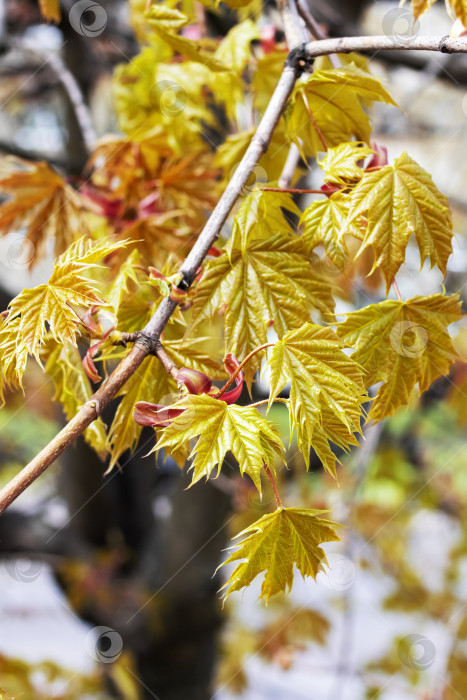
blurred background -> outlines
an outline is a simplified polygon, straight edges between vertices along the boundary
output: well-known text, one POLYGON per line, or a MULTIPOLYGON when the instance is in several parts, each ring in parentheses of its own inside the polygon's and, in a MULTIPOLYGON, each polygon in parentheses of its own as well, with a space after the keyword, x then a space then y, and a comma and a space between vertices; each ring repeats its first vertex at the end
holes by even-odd
MULTIPOLYGON (((185 491, 190 479, 170 460, 155 466, 154 457, 143 458, 155 440, 152 430, 145 431, 134 455, 125 455, 119 470, 103 478, 105 467, 81 439, 0 518, 0 699, 103 698, 178 700, 359 700, 363 698, 449 700, 467 697, 467 376, 461 363, 414 404, 383 423, 365 429, 363 448, 341 456, 340 485, 326 475, 315 458, 307 475, 292 442, 288 471, 282 474, 282 493, 295 505, 330 509, 333 520, 346 524, 340 544, 326 546, 330 568, 315 581, 296 578, 290 597, 259 604, 259 580, 242 595, 233 595, 222 609, 218 592, 223 578, 213 574, 231 537, 273 507, 273 494, 266 491, 261 502, 251 485, 236 477, 235 465, 227 463, 220 478, 185 491)), ((140 50, 132 29, 127 1, 61 2, 63 20, 56 26, 41 23, 37 2, 4 0, 0 7, 0 152, 34 160, 46 160, 73 182, 87 162, 86 135, 69 100, 70 74, 89 109, 96 134, 118 133, 112 85, 114 68, 132 60, 140 50), (84 24, 77 24, 72 9, 80 6, 84 24)), ((467 278, 467 55, 398 51, 372 55, 371 69, 384 79, 400 110, 377 104, 372 113, 374 139, 395 157, 405 150, 431 173, 436 184, 451 199, 456 235, 445 284, 448 292, 463 291, 467 278)), ((5 483, 53 437, 64 421, 51 381, 37 368, 26 375, 26 402, 20 392, 11 394, 0 414, 0 484, 5 483)), ((414 27, 410 7, 387 1, 313 0, 308 4, 328 35, 387 34, 402 40, 412 33, 448 35, 452 25, 440 0, 414 27)), ((0 238, 0 302, 4 310, 15 293, 46 280, 52 266, 52 251, 30 274, 28 252, 19 231, 0 238)), ((397 279, 404 297, 440 291, 442 281, 439 270, 420 269, 417 250, 411 248, 397 279)), ((380 279, 357 276, 337 301, 340 314, 384 297, 380 279)), ((208 13, 208 29, 213 36, 224 36, 236 20, 226 6, 220 13, 208 13)), ((272 412, 283 433, 289 431, 286 410, 280 405, 272 412)), ((453 331, 458 350, 465 355, 467 335, 461 326, 453 331)), ((267 22, 279 25, 276 7, 266 4, 267 22)), ((318 177, 313 167, 302 183, 312 187, 318 177)), ((264 399, 267 389, 258 381, 253 395, 264 399)))

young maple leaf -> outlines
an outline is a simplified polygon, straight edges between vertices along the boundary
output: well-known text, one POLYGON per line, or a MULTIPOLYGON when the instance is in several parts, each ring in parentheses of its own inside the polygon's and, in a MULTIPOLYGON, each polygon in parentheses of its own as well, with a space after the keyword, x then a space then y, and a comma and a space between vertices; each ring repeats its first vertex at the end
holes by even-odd
POLYGON ((364 378, 367 387, 383 381, 373 402, 369 415, 370 420, 378 421, 393 414, 399 407, 408 403, 410 394, 417 383, 420 393, 426 390, 437 377, 448 374, 450 366, 457 356, 447 330, 448 325, 461 319, 462 315, 459 294, 451 296, 437 294, 429 296, 417 296, 405 301, 387 300, 347 314, 347 319, 337 325, 336 333, 347 345, 356 348, 352 356, 366 371, 364 378))
POLYGON ((261 494, 261 474, 264 462, 273 468, 273 461, 277 455, 283 459, 283 447, 278 434, 255 408, 233 405, 207 395, 188 395, 170 407, 174 411, 183 410, 163 431, 153 451, 164 448, 177 450, 194 438, 200 436, 191 453, 193 474, 192 485, 204 477, 208 478, 217 465, 219 473, 226 454, 229 450, 238 461, 241 474, 248 474, 261 494))
POLYGON ((356 362, 345 354, 343 346, 332 329, 308 323, 299 328, 286 334, 273 348, 267 365, 270 370, 270 390, 269 409, 278 395, 290 381, 290 396, 289 403, 291 434, 296 428, 298 445, 308 466, 311 446, 315 449, 325 468, 336 478, 335 457, 328 445, 328 439, 345 448, 357 442, 352 432, 359 431, 362 414, 362 405, 368 398, 364 388, 362 370, 356 362))
MULTIPOLYGON (((67 420, 71 420, 82 406, 91 398, 93 391, 83 368, 80 354, 77 348, 69 342, 61 344, 49 339, 41 356, 45 361, 45 371, 53 380, 55 388, 55 394, 54 399, 62 404, 67 420)), ((106 451, 106 430, 102 420, 99 416, 84 432, 84 436, 89 445, 94 449, 101 459, 105 459, 106 451)))
POLYGON ((319 152, 351 140, 354 136, 360 141, 369 143, 371 131, 369 118, 363 108, 362 102, 381 101, 391 104, 396 104, 378 79, 351 64, 342 68, 331 70, 318 70, 305 80, 297 85, 285 116, 288 136, 298 147, 303 157, 314 156, 319 152))
POLYGON ((13 230, 27 228, 26 238, 33 244, 35 253, 29 264, 30 269, 37 262, 44 248, 47 238, 55 238, 55 255, 59 255, 79 237, 89 233, 88 226, 82 212, 78 194, 46 163, 31 163, 17 159, 6 159, 6 168, 0 169, 0 192, 9 195, 9 199, 0 205, 0 232, 4 235, 13 230))
POLYGON ((48 283, 29 289, 25 289, 9 304, 9 312, 4 330, 17 328, 19 342, 25 345, 29 353, 35 356, 40 361, 39 355, 40 345, 47 333, 46 322, 49 326, 50 332, 57 342, 63 343, 67 340, 76 345, 76 335, 80 319, 71 306, 88 307, 106 303, 97 296, 94 284, 80 273, 96 265, 99 260, 114 251, 124 246, 126 242, 109 242, 105 240, 94 242, 82 238, 77 241, 63 254, 58 259, 48 283))
POLYGON ((344 186, 354 182, 360 180, 364 173, 361 162, 367 157, 376 153, 373 149, 360 142, 348 142, 337 145, 337 147, 329 148, 324 158, 318 162, 319 167, 324 171, 324 178, 326 182, 344 186))
POLYGON ((0 406, 4 406, 4 394, 6 389, 17 387, 22 387, 22 378, 26 367, 28 355, 28 350, 25 344, 21 339, 19 335, 19 326, 20 320, 18 317, 14 322, 7 325, 6 319, 2 319, 0 325, 0 406))
POLYGON ((39 0, 39 4, 42 17, 47 21, 60 22, 61 14, 60 9, 60 5, 59 0, 39 0))
MULTIPOLYGON (((459 19, 464 27, 467 27, 467 0, 447 0, 446 5, 447 3, 448 10, 451 10, 450 14, 459 19)), ((417 4, 422 2, 424 0, 412 0, 417 4)), ((425 0, 425 4, 427 4, 428 0, 425 0)))
MULTIPOLYGON (((118 394, 124 397, 119 405, 108 434, 107 447, 111 457, 109 469, 113 467, 119 458, 127 449, 134 450, 142 430, 141 424, 137 424, 133 418, 134 405, 140 402, 151 402, 172 396, 176 396, 178 390, 175 381, 165 370, 157 357, 150 357, 145 359, 141 366, 130 378, 118 394)), ((188 342, 182 342, 180 338, 167 339, 167 331, 164 340, 164 350, 175 365, 205 373, 214 379, 221 379, 225 376, 221 365, 206 354, 203 348, 207 339, 203 338, 192 339, 188 342)), ((182 467, 186 460, 183 458, 182 467)))
MULTIPOLYGON (((308 318, 312 309, 317 309, 325 316, 331 316, 334 306, 330 283, 318 269, 314 260, 310 261, 302 243, 297 237, 293 241, 281 234, 277 234, 266 240, 250 240, 244 254, 238 249, 227 252, 208 263, 202 278, 195 291, 192 322, 187 330, 187 336, 203 321, 225 305, 225 349, 241 359, 254 349, 267 342, 267 331, 271 320, 278 337, 283 336, 288 330, 302 324, 304 318, 308 318)), ((247 384, 251 385, 254 374, 260 365, 261 359, 257 354, 245 368, 247 384)))
POLYGON ((345 241, 345 234, 352 232, 352 227, 347 225, 349 206, 349 197, 341 192, 337 192, 331 196, 321 200, 314 201, 303 213, 299 223, 304 225, 302 239, 308 250, 313 251, 318 245, 322 244, 329 258, 339 269, 343 269, 347 260, 348 252, 345 241))
POLYGON ((379 267, 383 271, 388 290, 399 268, 405 259, 405 252, 410 236, 414 233, 420 252, 421 266, 429 256, 432 267, 436 264, 445 275, 447 261, 452 251, 452 220, 447 198, 435 186, 430 175, 404 152, 392 165, 387 165, 375 171, 366 173, 350 194, 350 209, 348 223, 358 227, 363 240, 359 254, 371 245, 376 255, 372 271, 379 267))
POLYGON ((281 507, 272 513, 266 515, 241 532, 237 537, 248 535, 221 566, 237 561, 241 561, 221 590, 227 589, 225 597, 242 588, 250 585, 254 578, 262 572, 266 572, 262 585, 260 597, 265 599, 266 603, 270 597, 277 593, 291 590, 294 576, 293 569, 295 565, 303 577, 310 576, 315 578, 323 565, 327 564, 326 556, 320 544, 340 540, 335 531, 336 523, 317 517, 326 511, 281 507))

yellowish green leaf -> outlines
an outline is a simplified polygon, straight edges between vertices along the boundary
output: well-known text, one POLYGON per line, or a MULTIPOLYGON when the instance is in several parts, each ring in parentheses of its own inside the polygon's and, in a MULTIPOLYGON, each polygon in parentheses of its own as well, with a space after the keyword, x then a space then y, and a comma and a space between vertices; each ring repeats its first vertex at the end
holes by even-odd
POLYGON ((336 147, 329 148, 324 158, 318 162, 319 167, 324 171, 324 178, 326 182, 346 186, 360 180, 364 173, 363 169, 359 163, 369 156, 374 154, 374 150, 359 142, 349 142, 340 144, 336 147))
POLYGON ((360 141, 368 143, 371 131, 369 118, 362 106, 362 101, 367 102, 381 101, 391 104, 396 104, 378 79, 351 64, 342 68, 315 72, 303 82, 297 85, 286 113, 287 134, 289 139, 295 143, 304 157, 314 156, 318 153, 348 141, 355 137, 360 141))
POLYGON ((375 255, 373 270, 381 268, 389 288, 400 266, 405 261, 405 252, 410 236, 414 234, 420 251, 421 265, 429 256, 432 266, 437 265, 445 275, 447 261, 452 251, 452 220, 447 198, 437 189, 430 175, 404 152, 394 163, 372 172, 367 172, 351 193, 349 221, 359 227, 363 241, 359 254, 371 245, 375 255))
POLYGON ((181 408, 185 411, 163 430, 155 448, 157 450, 164 448, 171 450, 180 448, 190 440, 200 436, 190 455, 193 472, 192 485, 204 477, 208 479, 217 465, 219 473, 226 454, 230 451, 237 460, 241 474, 248 474, 261 494, 261 475, 264 460, 270 469, 274 468, 274 461, 279 455, 283 460, 283 447, 278 434, 255 408, 227 404, 223 401, 206 395, 189 395, 173 405, 172 408, 181 408))
MULTIPOLYGON (((330 283, 319 269, 314 258, 310 261, 301 241, 288 239, 279 233, 265 240, 251 240, 244 253, 237 249, 223 255, 207 264, 204 274, 195 291, 192 321, 187 331, 187 336, 203 321, 209 318, 219 309, 225 308, 225 350, 242 359, 252 350, 267 341, 267 331, 271 321, 278 336, 282 336, 289 330, 303 324, 303 320, 309 318, 312 310, 316 309, 325 317, 331 315, 334 307, 330 283)), ((245 368, 245 376, 249 386, 261 362, 260 355, 255 355, 245 368)))
MULTIPOLYGON (((356 443, 351 434, 356 431, 360 432, 360 420, 362 416, 362 404, 368 399, 364 387, 361 367, 343 351, 343 346, 332 329, 308 323, 300 328, 289 332, 274 346, 268 361, 270 372, 270 407, 278 394, 290 383, 290 396, 289 403, 291 431, 297 429, 297 442, 308 467, 311 446, 320 456, 322 439, 333 440, 336 433, 349 437, 345 446, 356 443), (315 428, 318 436, 315 447, 315 428), (337 430, 332 429, 337 422, 337 430)), ((336 477, 335 461, 330 460, 326 449, 323 465, 336 477)), ((337 443, 343 447, 341 437, 337 443)))
POLYGON ((344 267, 348 254, 344 236, 351 231, 347 223, 349 204, 348 197, 338 192, 322 200, 316 200, 303 212, 300 223, 304 225, 302 239, 308 250, 311 251, 322 243, 330 260, 340 269, 344 267))
POLYGON ((252 59, 252 55, 250 45, 253 40, 259 40, 261 35, 257 25, 250 18, 239 24, 229 31, 225 38, 221 42, 215 53, 216 59, 233 71, 241 73, 246 66, 252 59))
MULTIPOLYGON (((71 420, 82 406, 91 398, 94 392, 84 371, 80 354, 77 348, 69 342, 62 344, 48 343, 44 355, 46 359, 45 371, 53 380, 55 387, 55 400, 61 402, 67 420, 71 420)), ((89 445, 94 449, 101 459, 105 459, 106 451, 106 430, 102 420, 99 416, 84 432, 84 436, 89 445)))
POLYGON ((40 346, 47 332, 46 323, 48 324, 52 335, 57 342, 64 343, 68 340, 76 346, 76 336, 79 318, 71 306, 86 307, 105 302, 97 296, 95 285, 81 273, 94 266, 101 258, 125 245, 125 242, 114 243, 105 240, 94 243, 83 238, 77 241, 64 253, 58 259, 48 283, 31 289, 24 289, 10 304, 5 330, 17 324, 19 341, 27 347, 29 353, 39 359, 40 346), (20 316, 19 324, 16 320, 20 316))
POLYGON ((240 561, 230 577, 221 590, 226 589, 225 597, 251 584, 254 578, 262 572, 266 572, 261 589, 261 596, 267 603, 270 597, 279 592, 286 593, 292 589, 295 565, 303 578, 310 576, 315 578, 327 561, 324 551, 320 545, 324 543, 339 540, 335 530, 337 524, 319 517, 324 511, 280 507, 274 512, 266 515, 240 533, 237 537, 245 537, 236 549, 222 565, 240 561))
POLYGON ((393 414, 399 407, 408 403, 410 394, 417 384, 420 393, 424 391, 440 376, 448 374, 450 366, 457 357, 447 330, 448 325, 457 321, 462 317, 459 295, 447 296, 436 294, 429 296, 416 296, 406 301, 387 300, 348 314, 345 321, 337 325, 337 334, 347 345, 356 348, 352 356, 366 371, 364 376, 367 388, 382 381, 369 413, 369 419, 377 421, 393 414))

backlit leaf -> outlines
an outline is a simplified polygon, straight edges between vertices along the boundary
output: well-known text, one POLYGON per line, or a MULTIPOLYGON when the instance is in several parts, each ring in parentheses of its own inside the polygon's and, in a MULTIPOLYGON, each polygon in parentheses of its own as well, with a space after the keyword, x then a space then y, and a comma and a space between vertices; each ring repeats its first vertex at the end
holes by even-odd
MULTIPOLYGON (((63 344, 53 343, 49 344, 44 354, 46 358, 45 372, 53 379, 55 387, 55 400, 62 404, 67 420, 71 420, 82 406, 91 398, 94 392, 83 368, 80 354, 77 348, 68 341, 63 344)), ((102 420, 99 416, 84 432, 85 439, 103 460, 106 454, 106 430, 102 420)))
POLYGON ((226 454, 230 451, 238 461, 241 474, 247 474, 253 481, 259 492, 261 492, 261 472, 263 468, 263 461, 273 470, 273 460, 282 457, 283 447, 278 435, 263 416, 254 408, 227 404, 223 401, 206 395, 189 395, 178 402, 172 407, 185 409, 183 413, 164 429, 156 445, 156 450, 163 448, 170 450, 178 449, 190 440, 200 436, 189 457, 194 459, 192 465, 193 472, 192 485, 204 477, 208 478, 217 466, 219 472, 226 454))
POLYGON ((304 157, 315 156, 319 152, 338 145, 355 137, 360 141, 368 143, 370 138, 370 121, 362 106, 362 102, 382 101, 391 104, 396 104, 378 79, 351 64, 342 68, 330 70, 316 71, 303 82, 299 83, 296 87, 286 114, 287 132, 289 139, 295 143, 304 157))
POLYGON ((240 561, 230 577, 221 590, 226 589, 225 597, 251 584, 254 578, 262 572, 266 572, 262 585, 260 595, 267 603, 270 597, 277 593, 291 591, 294 575, 293 570, 295 565, 303 578, 307 576, 316 577, 322 566, 328 564, 324 551, 320 544, 340 540, 335 531, 336 523, 319 517, 324 511, 281 507, 274 512, 266 515, 240 533, 237 537, 246 536, 237 548, 222 565, 240 561))
POLYGON ((60 255, 76 238, 88 234, 88 226, 82 211, 77 193, 46 163, 31 163, 17 159, 8 159, 0 169, 0 192, 10 197, 0 207, 0 232, 4 235, 11 231, 26 228, 26 237, 33 245, 29 268, 33 266, 44 253, 45 242, 50 238, 55 238, 55 255, 60 255))
POLYGON ((404 152, 392 165, 388 165, 372 172, 367 172, 350 194, 351 199, 349 221, 359 227, 363 240, 361 252, 371 245, 375 255, 373 270, 380 267, 386 280, 387 289, 389 288, 400 266, 405 261, 405 252, 410 236, 414 234, 420 251, 421 265, 429 256, 432 266, 437 265, 445 275, 447 261, 452 251, 452 221, 447 199, 437 188, 433 182, 431 176, 404 152))
POLYGON ((337 325, 337 334, 347 345, 356 348, 352 356, 366 371, 364 376, 367 387, 383 382, 372 404, 368 419, 378 421, 394 413, 399 407, 408 403, 411 392, 417 384, 420 393, 426 390, 437 377, 448 374, 450 366, 457 357, 446 327, 462 317, 459 295, 447 296, 435 294, 430 296, 417 296, 405 301, 387 300, 347 314, 347 320, 337 325))
POLYGON ((324 171, 324 178, 326 182, 342 185, 346 185, 360 179, 364 173, 363 169, 359 163, 369 156, 374 154, 374 150, 359 142, 348 142, 338 145, 337 147, 329 148, 324 158, 318 162, 319 167, 324 171))
POLYGON ((95 284, 81 274, 94 265, 103 257, 125 245, 125 242, 113 243, 105 241, 92 242, 80 238, 63 254, 58 259, 48 283, 29 289, 25 289, 9 304, 9 314, 6 321, 6 327, 16 324, 18 329, 19 340, 26 345, 28 352, 39 360, 39 347, 47 332, 46 323, 49 325, 51 334, 57 342, 63 343, 68 340, 76 346, 76 336, 79 318, 71 306, 89 307, 95 304, 103 304, 104 300, 97 296, 95 284), (17 324, 18 315, 20 319, 17 324))
MULTIPOLYGON (((225 305, 225 350, 241 359, 254 349, 267 341, 267 331, 271 320, 278 337, 282 336, 289 330, 303 324, 303 320, 310 317, 312 309, 318 309, 323 316, 330 316, 334 306, 330 284, 313 260, 311 264, 300 239, 290 240, 279 233, 265 240, 250 241, 244 253, 237 249, 231 251, 230 256, 226 253, 208 263, 203 276, 195 291, 192 321, 187 331, 187 336, 204 320, 209 318, 225 305)), ((245 368, 245 375, 248 385, 252 380, 255 372, 260 366, 260 355, 255 355, 245 368)))
POLYGON ((289 404, 291 431, 297 429, 297 442, 308 466, 311 446, 315 449, 325 468, 335 476, 335 459, 329 458, 329 450, 322 446, 323 439, 332 440, 344 448, 356 443, 352 433, 360 430, 360 420, 362 416, 362 404, 367 398, 363 382, 362 371, 356 362, 343 352, 342 345, 332 329, 308 323, 300 328, 289 332, 274 346, 268 361, 270 372, 270 407, 278 394, 290 383, 290 395, 289 404), (335 441, 336 434, 342 436, 335 441), (315 445, 315 428, 317 437, 315 445))

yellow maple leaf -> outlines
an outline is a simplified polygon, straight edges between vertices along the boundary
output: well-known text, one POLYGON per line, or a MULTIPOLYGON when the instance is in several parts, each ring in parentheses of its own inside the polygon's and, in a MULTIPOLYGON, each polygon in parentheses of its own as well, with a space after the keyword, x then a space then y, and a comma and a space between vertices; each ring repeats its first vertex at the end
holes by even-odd
POLYGON ((404 152, 394 163, 372 172, 367 172, 350 194, 350 207, 348 223, 359 228, 363 242, 358 255, 371 245, 375 255, 372 273, 377 267, 382 269, 388 290, 400 266, 405 261, 405 252, 410 236, 414 234, 420 251, 421 265, 430 256, 431 266, 437 265, 445 275, 447 261, 452 251, 452 220, 447 198, 437 189, 430 175, 404 152))
MULTIPOLYGON (((244 253, 237 249, 227 252, 207 264, 205 272, 195 291, 192 322, 187 330, 187 336, 203 321, 225 306, 225 349, 241 359, 255 348, 267 342, 267 331, 272 320, 275 332, 280 337, 289 330, 302 324, 304 318, 308 318, 312 309, 318 309, 324 317, 332 315, 334 303, 329 282, 318 268, 314 257, 311 262, 302 242, 297 237, 293 241, 279 233, 265 240, 250 240, 244 253)), ((249 386, 262 359, 256 354, 245 368, 245 376, 249 386)))
POLYGON ((221 566, 240 561, 230 577, 221 590, 227 589, 225 597, 251 583, 255 577, 264 571, 266 572, 262 585, 260 597, 268 601, 274 594, 292 589, 294 564, 303 577, 310 576, 315 578, 323 565, 327 564, 326 556, 320 544, 340 540, 335 531, 336 523, 319 517, 324 511, 282 507, 271 513, 266 515, 241 532, 237 537, 247 536, 221 566))
POLYGON ((192 485, 204 477, 208 478, 217 465, 218 475, 225 456, 229 450, 238 461, 241 474, 248 474, 261 494, 261 475, 264 461, 272 470, 274 459, 278 456, 283 459, 283 447, 278 434, 255 408, 227 404, 223 401, 206 395, 189 395, 174 404, 170 408, 183 410, 180 416, 174 419, 170 426, 164 429, 154 449, 159 450, 163 448, 170 450, 179 449, 190 440, 200 436, 191 453, 193 474, 192 485))
MULTIPOLYGON (((68 341, 61 345, 49 340, 42 357, 46 359, 45 371, 53 380, 55 388, 55 400, 62 404, 67 420, 71 420, 82 406, 91 398, 94 392, 83 368, 80 354, 77 348, 68 341)), ((84 436, 89 445, 94 449, 101 459, 105 459, 106 451, 106 432, 103 420, 99 417, 84 431, 84 436)))
MULTIPOLYGON (((310 450, 313 446, 320 457, 322 439, 334 440, 336 431, 348 439, 338 439, 338 444, 347 448, 349 443, 355 443, 352 433, 360 430, 360 420, 362 416, 362 405, 368 398, 364 389, 362 370, 356 362, 345 354, 343 346, 332 329, 308 323, 300 328, 287 333, 273 348, 268 361, 270 389, 269 408, 276 397, 290 381, 290 397, 289 402, 291 431, 297 429, 297 442, 308 467, 310 450), (331 425, 342 424, 333 431, 331 425), (316 446, 314 438, 316 429, 317 435, 316 446)), ((336 478, 335 459, 329 459, 329 449, 324 448, 322 461, 325 468, 336 478)))
POLYGON ((318 162, 319 167, 324 171, 324 178, 326 182, 342 185, 346 185, 360 179, 364 173, 363 169, 359 163, 374 153, 373 149, 360 142, 349 142, 340 144, 336 147, 329 148, 325 157, 318 162))
POLYGON ((361 102, 380 101, 395 105, 394 101, 378 79, 351 64, 339 69, 316 71, 304 81, 297 85, 285 115, 288 136, 297 146, 305 159, 329 148, 334 147, 354 137, 368 144, 371 132, 370 122, 361 102))
MULTIPOLYGON (((467 0, 447 0, 446 4, 448 8, 455 17, 461 21, 464 27, 467 27, 467 0)), ((417 0, 417 2, 421 2, 421 0, 417 0)))
POLYGON ((302 239, 308 250, 313 251, 316 246, 322 244, 329 258, 339 269, 343 269, 347 260, 348 252, 344 238, 345 234, 351 232, 351 227, 347 226, 349 206, 349 198, 344 194, 338 192, 322 200, 315 200, 310 206, 306 208, 301 217, 300 223, 304 225, 302 239))
POLYGON ((39 4, 42 17, 47 21, 60 22, 61 17, 60 6, 59 0, 39 0, 39 4))
POLYGON ((447 374, 456 354, 447 330, 448 325, 457 321, 462 317, 459 294, 450 296, 437 294, 429 296, 416 296, 406 301, 387 300, 348 314, 345 321, 337 325, 336 333, 346 344, 356 349, 352 356, 366 371, 364 376, 367 388, 382 381, 369 413, 369 420, 378 421, 393 414, 399 407, 408 403, 411 392, 417 384, 420 393, 426 390, 437 377, 447 374))
POLYGON ((28 350, 25 344, 21 339, 19 335, 19 324, 20 320, 18 317, 13 323, 7 324, 5 319, 2 319, 0 327, 0 406, 4 406, 4 398, 5 390, 17 387, 22 387, 22 379, 26 367, 28 355, 28 350))
POLYGON ((8 199, 0 205, 0 231, 3 236, 11 231, 26 227, 26 237, 33 244, 35 253, 30 262, 29 268, 33 267, 43 252, 46 240, 50 238, 55 238, 55 255, 61 254, 77 238, 89 233, 88 226, 82 211, 77 193, 46 163, 34 163, 10 158, 4 160, 0 172, 0 193, 8 195, 8 199))
MULTIPOLYGON (((412 10, 415 20, 417 19, 429 9, 430 9, 437 0, 412 0, 412 10)), ((401 0, 401 5, 405 4, 406 0, 401 0)))
POLYGON ((215 53, 215 57, 222 63, 229 68, 237 72, 241 72, 252 59, 251 42, 255 40, 259 40, 261 36, 258 27, 250 18, 232 28, 221 42, 215 53))
POLYGON ((120 242, 99 241, 93 242, 82 238, 77 241, 64 253, 58 259, 48 283, 29 289, 24 289, 10 304, 5 329, 12 330, 17 326, 18 338, 27 348, 29 353, 33 355, 40 361, 39 354, 40 346, 47 332, 46 323, 48 324, 52 335, 57 342, 63 343, 67 340, 76 345, 76 336, 79 319, 71 305, 88 308, 94 304, 102 305, 106 302, 97 296, 95 285, 80 273, 97 264, 100 259, 125 245, 126 241, 120 242))
MULTIPOLYGON (((171 404, 177 397, 178 388, 174 380, 166 371, 156 356, 146 359, 121 390, 118 396, 123 396, 111 425, 107 441, 107 447, 111 457, 109 470, 115 465, 119 458, 127 449, 134 450, 140 436, 142 427, 133 420, 133 410, 135 403, 140 401, 167 404, 171 404)), ((212 379, 222 379, 225 375, 223 368, 202 349, 202 345, 206 343, 206 338, 198 338, 182 343, 181 338, 168 340, 166 331, 164 342, 164 350, 176 366, 198 370, 206 374, 212 379)))

